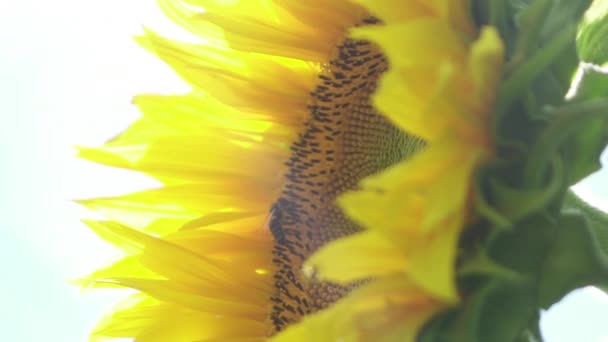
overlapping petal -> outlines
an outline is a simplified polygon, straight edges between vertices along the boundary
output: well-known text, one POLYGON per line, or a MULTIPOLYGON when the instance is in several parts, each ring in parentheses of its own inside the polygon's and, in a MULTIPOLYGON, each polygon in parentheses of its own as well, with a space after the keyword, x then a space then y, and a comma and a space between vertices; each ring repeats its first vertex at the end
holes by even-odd
POLYGON ((140 292, 103 319, 93 333, 92 340, 116 337, 134 337, 139 341, 261 340, 273 333, 273 326, 268 320, 274 268, 271 258, 274 243, 267 225, 269 211, 281 188, 290 146, 308 119, 310 93, 316 85, 318 76, 339 40, 343 39, 346 30, 368 15, 362 7, 345 0, 314 0, 305 2, 288 0, 221 1, 217 0, 161 0, 158 4, 169 17, 201 39, 193 42, 177 42, 147 29, 138 42, 170 65, 193 89, 186 95, 140 95, 134 101, 144 115, 126 130, 100 147, 80 149, 80 156, 95 162, 136 171, 157 179, 160 188, 120 196, 82 200, 82 204, 104 215, 109 221, 87 222, 96 233, 125 252, 125 258, 78 281, 81 285, 91 287, 115 286, 130 287, 140 292))
POLYGON ((460 37, 460 33, 451 21, 438 19, 416 19, 382 27, 367 29, 361 33, 379 44, 385 51, 392 66, 384 77, 376 95, 376 104, 383 112, 405 130, 425 138, 429 143, 426 149, 410 159, 362 182, 362 190, 344 195, 341 202, 347 213, 366 227, 377 232, 406 252, 413 278, 436 295, 453 300, 456 296, 453 275, 458 236, 468 217, 472 178, 477 166, 491 155, 488 115, 500 76, 503 48, 497 33, 491 28, 484 29, 477 41, 470 45, 460 37), (439 257, 434 273, 428 272, 430 254, 439 257), (448 40, 441 48, 430 48, 426 45, 435 39, 448 40), (403 45, 397 44, 392 30, 404 34, 403 45), (425 52, 420 55, 406 53, 405 49, 425 52), (420 262, 423 254, 428 258, 420 262), (426 255, 419 251, 430 251, 426 255), (440 279, 444 286, 438 285, 440 279))
MULTIPOLYGON (((409 160, 395 166, 376 176, 368 178, 362 182, 362 190, 343 195, 340 202, 348 215, 371 231, 359 235, 373 233, 390 245, 390 250, 400 251, 403 256, 402 271, 409 273, 418 284, 434 295, 450 302, 458 301, 454 280, 454 264, 457 253, 457 240, 467 217, 471 178, 475 168, 483 156, 483 151, 453 138, 444 144, 432 144, 423 152, 409 160)), ((377 253, 370 253, 367 262, 381 269, 385 263, 382 259, 376 257, 377 253)), ((344 260, 349 258, 356 253, 354 248, 350 250, 350 255, 344 248, 340 248, 344 260)), ((335 247, 331 244, 324 249, 339 248, 337 241, 335 247)), ((320 256, 313 256, 312 260, 318 260, 320 256)), ((376 275, 372 270, 368 276, 376 275)), ((335 256, 326 260, 336 260, 335 256)), ((330 278, 332 273, 326 272, 330 278)))
POLYGON ((496 33, 486 28, 476 41, 466 1, 326 0, 263 0, 241 1, 199 0, 161 0, 160 7, 175 21, 203 39, 198 43, 175 42, 148 30, 138 42, 172 66, 192 87, 190 94, 175 96, 143 95, 133 101, 145 115, 127 130, 100 148, 82 148, 81 155, 90 160, 147 174, 161 181, 161 188, 123 196, 81 201, 87 206, 104 214, 110 221, 88 222, 94 231, 126 252, 126 258, 81 280, 84 286, 125 286, 141 291, 106 316, 94 331, 93 338, 132 337, 142 341, 260 340, 275 333, 268 319, 274 268, 271 251, 274 243, 267 225, 268 212, 280 191, 290 144, 298 136, 309 114, 310 94, 344 33, 374 14, 380 24, 353 29, 352 38, 370 40, 380 46, 391 67, 381 80, 373 105, 406 133, 425 139, 429 146, 418 155, 363 181, 360 190, 346 194, 340 201, 346 213, 367 230, 324 247, 306 263, 308 274, 332 282, 364 284, 343 300, 279 334, 276 340, 307 341, 413 340, 426 320, 459 300, 453 280, 458 238, 469 217, 470 185, 475 168, 493 152, 488 137, 488 116, 502 60, 502 46, 496 33))
POLYGON ((375 280, 356 289, 347 297, 339 301, 328 309, 306 317, 303 322, 289 329, 273 338, 273 342, 318 341, 346 341, 350 342, 361 341, 394 341, 413 342, 422 326, 435 314, 445 308, 444 304, 429 297, 402 275, 396 275, 375 280))
MULTIPOLYGON (((471 43, 472 24, 466 21, 468 10, 463 2, 436 1, 425 3, 414 1, 395 3, 388 1, 360 1, 382 20, 382 14, 388 15, 384 25, 359 28, 354 31, 354 37, 368 39, 378 44, 387 56, 391 67, 382 78, 374 100, 376 107, 406 132, 419 136, 427 141, 427 147, 413 157, 361 182, 361 189, 342 195, 339 202, 347 214, 368 230, 326 245, 310 258, 306 265, 309 273, 326 280, 345 283, 373 279, 372 283, 400 274, 420 289, 423 298, 434 298, 445 306, 452 305, 460 301, 454 280, 459 238, 465 226, 471 219, 472 182, 476 169, 494 153, 490 135, 489 116, 500 77, 504 49, 496 30, 483 27, 478 38, 471 43), (393 6, 411 7, 411 15, 404 16, 388 13, 393 6)), ((323 314, 330 321, 331 313, 319 313, 303 323, 309 328, 294 328, 284 336, 300 336, 321 322, 323 314)), ((353 307, 365 301, 352 295, 343 301, 352 300, 353 307)), ((365 313, 372 321, 375 313, 371 309, 365 313)), ((378 330, 375 339, 382 334, 378 330)))

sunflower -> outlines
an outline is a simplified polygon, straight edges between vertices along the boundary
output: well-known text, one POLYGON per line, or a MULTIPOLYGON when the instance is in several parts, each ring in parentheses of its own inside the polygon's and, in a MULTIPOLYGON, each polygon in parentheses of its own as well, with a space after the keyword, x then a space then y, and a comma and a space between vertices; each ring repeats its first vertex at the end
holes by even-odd
MULTIPOLYGON (((424 139, 426 147, 411 158, 396 164, 379 173, 363 179, 360 189, 344 193, 338 200, 346 213, 368 230, 329 243, 307 260, 305 270, 310 276, 344 285, 364 280, 369 281, 329 309, 305 318, 304 322, 278 335, 277 341, 331 340, 392 341, 413 341, 421 328, 431 316, 459 302, 454 272, 459 238, 470 217, 474 171, 494 154, 489 119, 501 71, 504 49, 497 31, 490 27, 484 28, 475 41, 470 21, 464 20, 461 10, 465 6, 445 3, 438 11, 416 17, 407 10, 408 16, 384 19, 384 25, 355 29, 352 35, 378 43, 393 66, 382 77, 374 99, 375 106, 401 129, 424 139)), ((403 1, 386 2, 362 1, 376 17, 385 18, 383 14, 403 1)))
POLYGON ((259 341, 278 334, 277 340, 363 339, 396 338, 409 341, 432 315, 459 301, 452 278, 457 238, 470 217, 471 177, 476 167, 494 153, 487 124, 502 60, 502 44, 491 27, 478 32, 469 16, 468 1, 385 0, 381 1, 311 0, 159 0, 160 7, 171 19, 201 38, 201 42, 177 42, 149 30, 137 41, 169 64, 193 89, 186 95, 139 95, 134 101, 144 115, 124 132, 101 147, 81 149, 81 157, 97 162, 140 172, 160 180, 161 188, 115 197, 81 201, 86 206, 105 215, 107 220, 86 222, 100 236, 125 251, 125 258, 80 280, 84 287, 122 286, 139 291, 115 307, 95 326, 91 340, 133 336, 138 341, 259 341))
MULTIPOLYGON (((445 16, 404 20, 378 27, 357 29, 355 35, 371 39, 383 47, 393 66, 384 76, 375 97, 375 105, 403 130, 424 138, 427 143, 426 148, 414 156, 362 181, 361 189, 345 193, 339 200, 346 212, 368 230, 327 246, 322 257, 312 258, 322 263, 334 263, 338 269, 342 258, 354 256, 359 248, 375 244, 363 242, 371 235, 379 234, 407 254, 407 262, 399 263, 397 269, 380 271, 380 264, 388 265, 385 261, 367 265, 368 271, 358 270, 355 279, 365 274, 374 275, 397 270, 406 263, 411 277, 425 289, 448 301, 457 300, 453 278, 454 260, 457 245, 456 241, 468 218, 472 193, 472 177, 476 167, 493 155, 490 133, 489 113, 492 109, 504 51, 499 36, 493 28, 483 28, 478 40, 471 42, 458 36, 466 36, 466 32, 458 30, 453 12, 445 16), (405 48, 383 40, 391 36, 398 37, 413 51, 424 51, 418 56, 404 54, 405 48), (430 40, 437 44, 436 49, 425 47, 430 40), (427 34, 424 41, 417 39, 423 32, 427 34), (347 252, 349 242, 355 246, 351 252, 347 252), (330 251, 334 245, 337 251, 333 256, 330 251)), ((368 8, 380 12, 382 8, 370 2, 368 8)), ((326 272, 331 279, 336 270, 326 272)))

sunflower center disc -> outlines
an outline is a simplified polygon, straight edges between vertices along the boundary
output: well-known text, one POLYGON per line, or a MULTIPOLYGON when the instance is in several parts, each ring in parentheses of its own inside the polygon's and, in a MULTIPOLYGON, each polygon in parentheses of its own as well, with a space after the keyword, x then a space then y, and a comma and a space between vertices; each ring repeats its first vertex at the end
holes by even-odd
POLYGON ((311 101, 309 107, 310 116, 298 138, 291 146, 291 156, 287 163, 288 170, 281 195, 273 205, 269 225, 276 243, 273 252, 273 262, 277 269, 274 278, 275 293, 272 298, 271 320, 277 331, 299 320, 304 315, 325 307, 343 296, 350 288, 302 278, 301 269, 303 262, 316 250, 329 241, 359 231, 360 227, 345 216, 335 203, 336 198, 345 191, 354 190, 360 180, 402 160, 422 145, 421 141, 406 135, 375 110, 370 101, 380 76, 388 67, 385 57, 374 44, 364 41, 346 39, 337 47, 325 71, 319 77, 319 83, 311 94, 311 101))

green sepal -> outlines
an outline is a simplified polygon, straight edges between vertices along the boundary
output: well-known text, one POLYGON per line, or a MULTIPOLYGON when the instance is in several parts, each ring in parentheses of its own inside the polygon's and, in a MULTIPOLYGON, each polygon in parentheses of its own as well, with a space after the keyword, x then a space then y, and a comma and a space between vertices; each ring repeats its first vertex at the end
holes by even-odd
POLYGON ((574 51, 574 42, 572 42, 572 49, 565 49, 561 55, 559 63, 555 63, 537 80, 532 85, 533 89, 532 92, 536 95, 538 103, 542 103, 541 107, 537 108, 535 112, 528 112, 533 117, 538 117, 547 118, 542 109, 548 106, 558 106, 565 102, 564 98, 570 88, 571 80, 574 77, 579 61, 574 51), (574 55, 574 59, 568 58, 574 55))
MULTIPOLYGON (((509 268, 499 264, 487 255, 487 251, 482 247, 477 247, 474 255, 467 257, 462 263, 458 269, 458 277, 462 279, 479 276, 484 277, 488 277, 510 281, 521 280, 521 275, 515 271, 509 268)), ((461 285, 462 289, 468 286, 461 285)))
POLYGON ((530 279, 535 279, 539 273, 544 261, 547 252, 552 245, 556 234, 554 226, 554 219, 548 215, 536 215, 521 222, 511 231, 503 233, 488 243, 487 252, 490 257, 497 263, 514 271, 530 279))
POLYGON ((547 21, 546 19, 541 35, 541 39, 551 37, 563 27, 567 23, 578 23, 593 1, 591 0, 554 0, 554 5, 551 11, 546 14, 547 21))
MULTIPOLYGON (((531 119, 542 118, 544 105, 558 106, 562 104, 579 62, 576 46, 577 25, 582 15, 592 1, 588 0, 573 1, 569 0, 549 0, 521 1, 511 0, 510 10, 514 13, 518 31, 514 50, 506 65, 505 78, 501 86, 496 106, 494 128, 498 141, 511 140, 504 128, 516 113, 523 111, 531 119)), ((520 129, 527 125, 519 125, 520 129)))
POLYGON ((531 84, 540 78, 559 58, 571 45, 575 41, 576 27, 574 23, 566 23, 552 39, 538 49, 522 63, 513 70, 503 82, 498 97, 496 107, 496 125, 500 126, 513 105, 519 98, 529 90, 531 84))
POLYGON ((476 341, 483 342, 487 341, 500 342, 510 342, 519 337, 524 329, 528 326, 529 322, 537 311, 534 292, 529 283, 495 282, 490 284, 485 291, 480 291, 480 297, 475 299, 479 302, 477 315, 478 321, 476 335, 476 341))
POLYGON ((481 218, 485 218, 493 229, 502 230, 508 229, 511 225, 511 221, 501 213, 493 206, 490 192, 487 189, 486 179, 498 169, 503 162, 494 162, 481 167, 477 173, 473 183, 475 195, 474 197, 476 214, 481 218))
POLYGON ((520 33, 517 38, 513 55, 508 68, 512 68, 520 64, 524 61, 531 51, 537 48, 539 44, 539 38, 541 30, 545 22, 546 15, 553 5, 554 0, 521 1, 516 1, 510 0, 511 6, 514 10, 514 16, 520 29, 520 33))
POLYGON ((457 309, 453 309, 444 312, 434 317, 428 322, 425 325, 421 330, 419 334, 416 339, 416 342, 448 342, 453 341, 450 335, 450 325, 454 320, 459 312, 457 309))
POLYGON ((568 173, 566 182, 569 186, 577 183, 601 168, 600 155, 606 146, 608 139, 608 120, 598 119, 587 123, 580 133, 573 137, 563 146, 562 151, 565 159, 569 165, 567 171, 568 173))
POLYGON ((507 0, 472 0, 470 5, 472 17, 478 28, 489 25, 495 27, 499 32, 502 39, 506 46, 507 55, 510 55, 509 51, 512 49, 517 33, 515 26, 512 20, 513 16, 511 12, 511 7, 507 0))
POLYGON ((536 212, 541 212, 556 202, 565 191, 564 165, 557 156, 552 162, 550 171, 545 180, 545 184, 532 188, 523 185, 523 179, 521 174, 522 162, 516 160, 510 161, 495 161, 487 164, 478 172, 475 180, 476 200, 476 209, 478 214, 489 221, 491 229, 499 231, 510 229, 513 223, 526 217, 536 212))
POLYGON ((527 327, 537 311, 535 293, 529 282, 507 282, 495 280, 489 282, 469 297, 461 308, 457 316, 451 322, 450 326, 445 328, 450 338, 443 341, 458 342, 511 342, 519 338, 527 327))
MULTIPOLYGON (((600 98, 602 99, 594 99, 578 102, 571 102, 550 110, 552 121, 540 132, 536 141, 531 147, 524 170, 524 185, 528 187, 537 187, 543 183, 551 160, 555 158, 560 149, 569 144, 578 137, 588 133, 584 131, 589 125, 600 122, 603 127, 608 117, 608 99, 600 98)), ((563 160, 568 168, 572 167, 572 160, 563 160)), ((595 137, 592 141, 596 141, 595 137)))
POLYGON ((565 209, 583 214, 587 219, 595 235, 600 247, 605 254, 608 255, 608 214, 600 210, 595 208, 580 198, 574 192, 570 191, 566 195, 564 201, 564 209, 565 209))
POLYGON ((608 285, 608 257, 601 252, 596 236, 583 215, 576 213, 566 213, 561 215, 559 221, 556 225, 556 234, 554 242, 548 251, 541 268, 539 279, 539 305, 544 308, 548 308, 574 289, 589 285, 608 285))
POLYGON ((536 310, 534 314, 530 320, 527 327, 521 333, 519 337, 513 342, 539 342, 543 341, 542 334, 540 328, 540 310, 536 310))
POLYGON ((519 220, 537 211, 541 211, 549 205, 562 191, 564 184, 564 178, 563 165, 557 157, 553 162, 552 173, 550 174, 546 185, 540 188, 536 188, 516 187, 509 185, 497 178, 493 178, 489 180, 489 187, 497 210, 511 221, 519 220))

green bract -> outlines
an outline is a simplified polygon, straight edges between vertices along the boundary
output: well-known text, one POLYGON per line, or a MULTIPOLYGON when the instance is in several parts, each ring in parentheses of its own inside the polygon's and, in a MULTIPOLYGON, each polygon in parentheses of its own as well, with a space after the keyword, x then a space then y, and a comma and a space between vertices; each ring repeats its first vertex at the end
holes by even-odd
POLYGON ((588 205, 569 190, 571 186, 600 168, 599 157, 608 142, 608 74, 597 65, 608 62, 608 1, 536 0, 471 0, 471 7, 478 26, 492 25, 498 28, 507 47, 506 66, 493 114, 497 156, 478 171, 476 182, 476 209, 478 218, 461 240, 461 254, 458 265, 459 289, 464 300, 462 304, 430 322, 419 338, 423 342, 479 342, 542 341, 539 326, 540 310, 548 308, 574 289, 592 285, 608 290, 608 216, 588 205))

